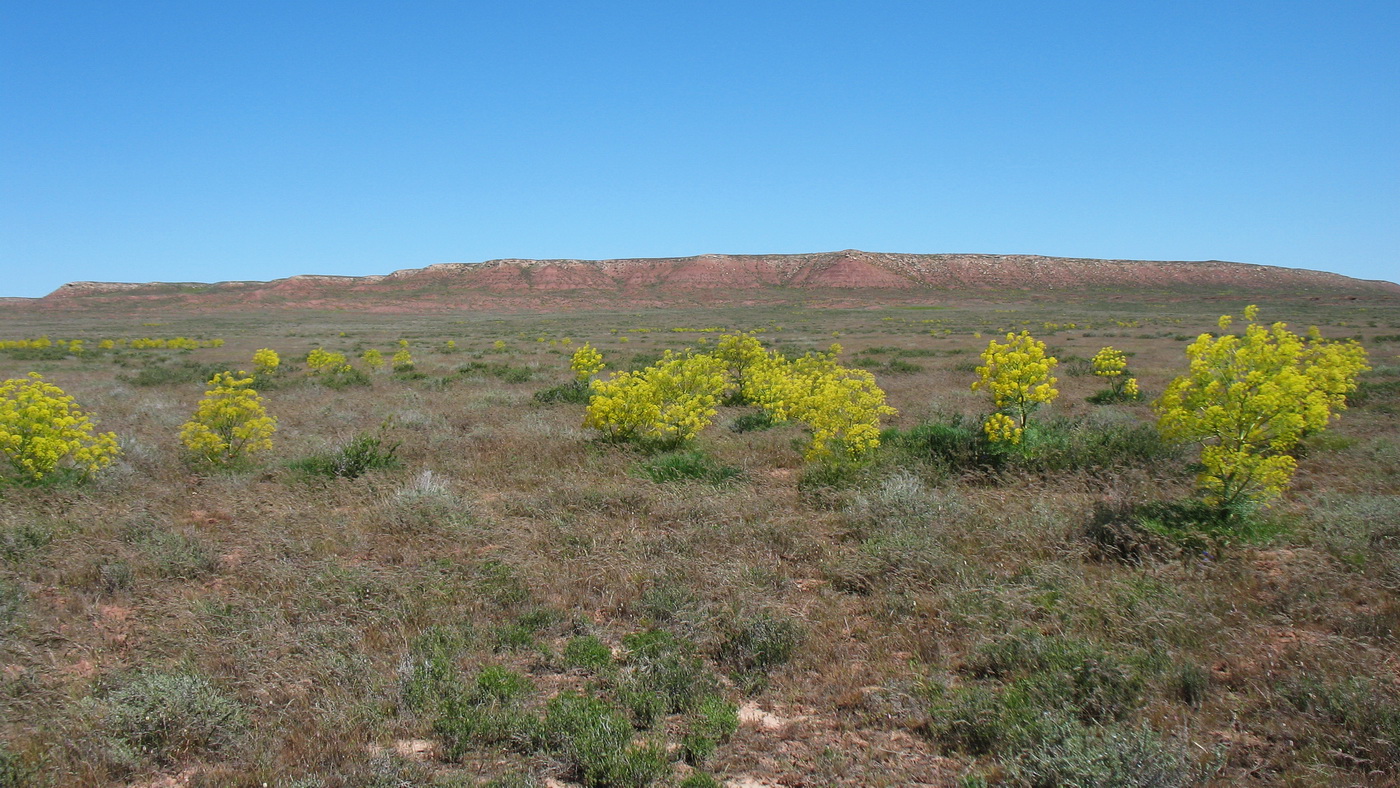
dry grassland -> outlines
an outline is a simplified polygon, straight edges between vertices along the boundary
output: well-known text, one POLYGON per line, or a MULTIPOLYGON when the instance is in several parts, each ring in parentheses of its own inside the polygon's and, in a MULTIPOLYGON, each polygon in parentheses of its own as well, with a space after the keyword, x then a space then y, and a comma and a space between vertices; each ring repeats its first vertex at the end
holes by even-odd
POLYGON ((1186 341, 1245 304, 1149 306, 1084 302, 961 308, 756 309, 421 316, 274 313, 210 318, 5 316, 0 338, 186 336, 226 339, 221 349, 91 352, 82 358, 30 359, 0 353, 0 380, 39 370, 121 438, 122 460, 90 483, 0 488, 0 786, 386 786, 620 784, 772 786, 1049 785, 1395 785, 1400 763, 1400 307, 1263 304, 1264 318, 1364 339, 1374 370, 1341 420, 1308 445, 1287 499, 1258 517, 1254 536, 1204 550, 1149 543, 1123 557, 1089 534, 1096 509, 1190 495, 1190 453, 1156 445, 1133 428, 1152 419, 1147 404, 1094 406, 1084 400, 1100 387, 1083 363, 1105 344, 1124 349, 1150 398, 1184 367, 1186 341), (901 414, 889 424, 905 434, 987 411, 983 396, 969 390, 976 355, 997 332, 1027 327, 1060 357, 1061 398, 1042 416, 1089 435, 1118 430, 1127 448, 1092 447, 1036 468, 975 469, 938 459, 915 440, 889 440, 870 467, 834 474, 804 466, 799 427, 735 431, 742 409, 727 407, 696 445, 702 457, 676 460, 600 442, 581 427, 583 405, 537 402, 534 393, 568 380, 568 354, 587 340, 618 370, 719 335, 671 329, 761 330, 764 342, 795 353, 842 343, 844 364, 871 368, 901 414), (279 350, 286 372, 261 390, 279 424, 272 450, 233 470, 201 469, 182 455, 176 434, 199 400, 209 369, 248 369, 257 347, 279 350), (295 361, 316 345, 354 357, 373 346, 388 354, 407 338, 419 376, 372 375, 370 385, 327 388, 295 361), (306 458, 332 454, 360 433, 378 437, 396 462, 351 479, 306 470, 306 458), (653 481, 670 461, 709 463, 698 478, 653 481), (623 718, 622 754, 583 742, 623 718), (739 706, 738 729, 727 736, 724 703, 739 706), (588 695, 607 708, 564 707, 588 695))

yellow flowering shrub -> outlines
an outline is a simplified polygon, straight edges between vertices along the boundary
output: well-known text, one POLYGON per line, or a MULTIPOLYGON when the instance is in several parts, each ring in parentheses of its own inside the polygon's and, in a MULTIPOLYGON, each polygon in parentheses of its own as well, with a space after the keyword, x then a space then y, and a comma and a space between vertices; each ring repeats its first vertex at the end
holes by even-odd
POLYGON ((712 356, 701 354, 676 354, 668 350, 659 362, 638 372, 618 371, 605 380, 594 380, 591 385, 592 393, 586 412, 584 426, 597 429, 613 439, 634 440, 665 445, 682 443, 693 439, 713 418, 726 386, 723 363, 712 356))
MULTIPOLYGON (((1354 341, 1326 341, 1313 329, 1305 339, 1290 331, 1282 321, 1268 326, 1257 322, 1258 308, 1252 305, 1244 311, 1248 323, 1243 334, 1201 334, 1187 349, 1190 371, 1172 381, 1153 406, 1158 414, 1158 428, 1165 440, 1200 444, 1202 470, 1197 478, 1208 504, 1225 507, 1241 503, 1267 503, 1285 490, 1297 463, 1289 453, 1305 435, 1324 429, 1337 411, 1345 407, 1346 395, 1355 389, 1357 377, 1368 368, 1365 350, 1354 341)), ((1219 321, 1223 329, 1232 323, 1228 315, 1219 321)))
POLYGON ((0 452, 9 463, 10 471, 23 483, 38 483, 62 467, 71 467, 84 476, 108 466, 120 452, 114 433, 95 433, 92 421, 61 388, 43 381, 39 373, 35 372, 24 378, 9 379, 0 384, 0 452))
POLYGON ((391 359, 391 366, 396 371, 404 371, 413 369, 414 365, 414 361, 410 352, 406 347, 402 347, 394 353, 391 359))
POLYGON ((578 382, 582 383, 603 369, 605 365, 601 353, 590 344, 586 343, 572 355, 570 366, 578 382))
POLYGON ((362 354, 361 359, 368 368, 372 371, 377 371, 383 368, 385 364, 383 355, 379 350, 371 348, 367 350, 362 354))
POLYGON ((272 448, 271 436, 276 430, 276 419, 266 414, 262 399, 252 386, 254 380, 243 373, 222 372, 213 377, 191 420, 182 425, 180 436, 182 442, 191 452, 212 463, 226 463, 233 462, 251 453, 272 448))
POLYGON ((1140 393, 1137 381, 1128 370, 1127 354, 1110 346, 1099 350, 1091 360, 1093 374, 1103 379, 1109 384, 1110 388, 1089 398, 1091 402, 1101 403, 1139 399, 1140 393))
POLYGON ((348 366, 346 358, 343 354, 330 352, 318 347, 308 353, 306 363, 313 374, 317 374, 338 371, 348 366))
POLYGON ((254 352, 253 359, 256 374, 262 376, 271 376, 276 374, 280 365, 280 357, 275 350, 268 348, 262 348, 254 352))
MULTIPOLYGON (((975 369, 979 379, 972 384, 972 390, 985 390, 992 395, 996 410, 1012 419, 1017 430, 1024 430, 1030 414, 1040 405, 1053 401, 1060 393, 1055 387, 1057 380, 1051 373, 1059 361, 1046 353, 1046 344, 1034 338, 1025 330, 1019 334, 1007 333, 1005 345, 993 339, 981 356, 984 364, 975 369)), ((988 436, 1007 434, 1005 430, 995 429, 983 424, 988 436)))
POLYGON ((810 460, 859 459, 879 446, 880 418, 897 412, 885 403, 885 394, 868 370, 845 368, 835 362, 840 347, 834 344, 828 353, 810 353, 791 361, 776 352, 748 366, 739 389, 744 399, 765 409, 775 421, 796 421, 807 425, 812 433, 811 442, 804 454, 810 460))
POLYGON ((729 334, 719 337, 713 354, 724 363, 731 382, 742 398, 743 394, 743 382, 746 378, 750 369, 768 360, 769 352, 755 336, 741 332, 740 334, 729 334))

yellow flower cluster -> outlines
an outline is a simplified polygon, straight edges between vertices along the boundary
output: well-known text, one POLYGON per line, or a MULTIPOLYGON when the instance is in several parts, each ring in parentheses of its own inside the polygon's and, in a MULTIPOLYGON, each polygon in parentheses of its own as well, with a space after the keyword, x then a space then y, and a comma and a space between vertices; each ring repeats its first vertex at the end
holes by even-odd
POLYGON ((253 359, 256 374, 262 376, 271 376, 276 374, 280 365, 280 356, 275 350, 268 348, 261 348, 254 352, 253 359))
POLYGON ((604 368, 605 364, 601 353, 590 345, 586 343, 572 355, 570 366, 575 375, 576 381, 584 382, 604 368))
POLYGON ((994 444, 1003 443, 1014 445, 1020 443, 1025 430, 1016 426, 1015 420, 1003 413, 997 412, 987 417, 983 424, 984 431, 988 441, 994 444))
POLYGON ((213 377, 191 420, 182 425, 180 437, 184 445, 194 453, 212 463, 226 463, 235 461, 249 453, 272 448, 271 436, 276 431, 276 419, 266 414, 262 399, 252 387, 253 379, 225 371, 213 377))
POLYGON ((394 354, 391 358, 391 365, 394 370, 411 370, 414 366, 414 361, 410 352, 407 348, 402 346, 394 354))
MULTIPOLYGON (((1005 345, 993 339, 981 356, 985 365, 975 368, 979 379, 972 384, 972 390, 985 389, 991 394, 997 411, 1013 419, 1017 430, 1024 430, 1030 413, 1040 405, 1054 400, 1059 393, 1055 386, 1058 380, 1050 374, 1059 361, 1047 354, 1045 344, 1024 331, 1019 334, 1007 333, 1005 345)), ((1008 434, 1004 430, 984 424, 988 436, 1008 434)))
POLYGON ((583 426, 595 428, 612 438, 645 441, 663 444, 679 443, 691 440, 712 420, 727 385, 723 362, 710 355, 687 353, 678 355, 668 350, 658 363, 637 372, 616 372, 606 380, 594 380, 591 384, 592 391, 583 426))
MULTIPOLYGON (((1259 324, 1257 306, 1244 310, 1248 323, 1242 336, 1202 334, 1187 349, 1190 371, 1172 381, 1153 405, 1158 414, 1158 428, 1164 438, 1181 443, 1197 443, 1202 446, 1200 483, 1209 504, 1226 506, 1244 502, 1266 503, 1286 489, 1296 464, 1290 453, 1304 436, 1324 429, 1355 388, 1357 377, 1368 368, 1365 350, 1354 341, 1337 342, 1324 340, 1314 329, 1306 339, 1288 330, 1285 323, 1259 324)), ((1229 315, 1220 320, 1221 327, 1230 325, 1229 315)))
POLYGON ((182 337, 176 337, 167 339, 142 338, 130 340, 126 345, 133 349, 177 349, 190 350, 202 348, 213 348, 222 347, 224 343, 223 339, 199 340, 182 337))
POLYGON ((722 399, 737 394, 742 401, 766 409, 776 421, 798 421, 810 429, 813 437, 805 454, 810 461, 861 457, 879 445, 879 418, 895 413, 869 371, 841 367, 834 361, 841 348, 835 344, 829 353, 808 354, 793 360, 768 350, 751 334, 733 334, 720 337, 712 354, 668 352, 658 364, 636 373, 618 372, 605 381, 596 379, 584 424, 614 437, 677 443, 693 439, 713 418, 722 399))
POLYGON ((84 474, 94 473, 109 465, 120 452, 114 433, 95 433, 93 422, 60 387, 43 382, 40 373, 32 372, 28 377, 7 380, 0 384, 0 451, 8 461, 11 469, 23 482, 31 483, 41 481, 65 461, 84 474))
POLYGON ((858 459, 879 446, 880 418, 897 412, 885 403, 885 394, 868 370, 841 367, 836 361, 840 347, 834 344, 828 353, 810 353, 790 361, 775 351, 748 366, 740 383, 743 399, 767 410, 776 421, 796 421, 807 425, 813 434, 805 454, 807 460, 858 459))
MULTIPOLYGON (((163 339, 149 338, 127 339, 100 339, 97 343, 98 348, 105 350, 126 347, 133 349, 180 349, 187 350, 223 347, 224 339, 199 340, 183 337, 163 339)), ((44 349, 52 347, 65 348, 75 355, 83 353, 84 340, 52 339, 46 335, 35 338, 12 340, 0 340, 0 350, 27 349, 44 349)))
POLYGON ((1136 378, 1130 376, 1126 353, 1109 346, 1097 351, 1091 362, 1094 375, 1108 379, 1110 386, 1109 396, 1116 400, 1136 400, 1140 394, 1136 378))
POLYGON ((382 353, 378 350, 372 348, 367 350, 362 354, 361 359, 368 368, 373 371, 377 371, 383 368, 385 363, 382 353))
POLYGON ((322 348, 318 347, 308 353, 306 361, 308 367, 313 374, 340 371, 350 367, 344 354, 328 352, 322 348))

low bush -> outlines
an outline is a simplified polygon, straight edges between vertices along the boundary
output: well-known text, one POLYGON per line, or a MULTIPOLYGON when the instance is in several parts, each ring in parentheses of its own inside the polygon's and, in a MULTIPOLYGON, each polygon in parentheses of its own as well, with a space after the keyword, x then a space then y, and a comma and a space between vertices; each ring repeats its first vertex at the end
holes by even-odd
POLYGON ((136 675, 111 693, 104 702, 104 721, 122 760, 142 761, 149 756, 165 764, 190 755, 217 750, 235 741, 245 722, 243 708, 199 674, 150 672, 136 675))
POLYGON ((735 467, 721 464, 700 451, 690 450, 666 453, 646 461, 638 469, 641 475, 655 482, 697 481, 719 485, 739 477, 742 471, 735 467))
POLYGON ((399 443, 385 444, 383 439, 366 433, 360 433, 333 451, 326 453, 316 454, 291 464, 292 468, 309 476, 355 479, 370 471, 398 467, 401 463, 395 456, 399 443))
POLYGON ((605 669, 613 664, 613 655, 611 649, 594 635, 580 635, 572 638, 567 642, 562 655, 564 663, 568 667, 585 669, 597 672, 605 669))
POLYGON ((224 370, 220 366, 190 361, 183 361, 167 364, 160 364, 144 367, 134 375, 117 375, 118 379, 139 386, 181 385, 204 382, 224 370))
POLYGON ((790 660, 804 639, 803 629, 793 620, 768 613, 761 613, 755 616, 731 622, 715 650, 715 660, 733 671, 742 684, 751 691, 765 687, 767 674, 790 660))
POLYGON ((490 745, 504 745, 514 749, 528 750, 541 735, 539 721, 523 708, 524 701, 534 692, 533 684, 525 677, 513 671, 497 666, 488 666, 481 671, 467 688, 452 694, 440 702, 441 712, 433 728, 443 739, 445 756, 451 760, 460 760, 473 746, 490 745))
POLYGON ((576 380, 546 388, 536 392, 533 397, 536 402, 547 404, 587 404, 592 391, 586 381, 576 380))
POLYGON ((726 741, 737 732, 739 725, 737 706, 717 696, 709 696, 702 701, 696 709, 681 743, 683 757, 688 763, 698 766, 708 761, 720 744, 726 741))
POLYGON ((633 727, 624 717, 599 699, 573 692, 564 692, 549 701, 540 727, 539 738, 543 750, 561 759, 565 765, 567 776, 588 786, 639 787, 649 785, 667 776, 671 770, 670 759, 664 747, 651 743, 633 743, 633 727))

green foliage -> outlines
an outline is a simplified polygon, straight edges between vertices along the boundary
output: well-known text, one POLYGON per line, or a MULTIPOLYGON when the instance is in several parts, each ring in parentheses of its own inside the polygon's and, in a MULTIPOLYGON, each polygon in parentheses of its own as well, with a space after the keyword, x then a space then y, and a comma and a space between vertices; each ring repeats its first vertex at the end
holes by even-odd
POLYGON ((137 543, 151 558, 159 575, 170 579, 193 580, 213 573, 219 565, 219 558, 216 552, 201 538, 161 528, 153 528, 142 535, 137 543))
POLYGON ((1203 783, 1211 771, 1198 765, 1184 745, 1165 741, 1148 727, 1111 726, 1089 727, 1063 722, 1056 726, 1047 726, 1039 740, 1019 751, 1009 764, 1008 775, 1019 784, 1037 788, 1059 788, 1066 785, 1087 788, 1182 788, 1203 783))
POLYGON ((574 380, 569 382, 539 390, 533 396, 535 401, 546 404, 562 403, 567 404, 587 404, 591 395, 591 389, 585 381, 574 380))
POLYGON ((534 690, 532 683, 522 675, 498 666, 487 666, 465 690, 451 694, 440 703, 441 713, 434 725, 434 730, 443 738, 445 755, 451 760, 460 760, 473 746, 490 745, 504 745, 518 749, 528 749, 541 733, 538 720, 523 709, 524 702, 534 690))
POLYGON ((162 762, 173 762, 190 755, 217 750, 233 742, 246 722, 242 708, 205 678, 196 673, 140 673, 115 690, 106 698, 104 722, 114 739, 114 745, 128 757, 153 757, 162 762))
POLYGON ((613 662, 613 655, 611 649, 594 635, 580 635, 572 638, 567 642, 562 655, 565 664, 570 667, 587 669, 596 672, 601 671, 611 666, 613 662))
POLYGON ((790 660, 805 637, 802 628, 793 620, 765 612, 732 622, 716 648, 715 657, 718 662, 733 671, 751 690, 761 688, 766 682, 766 674, 790 660))
POLYGON ((730 425, 731 432, 742 433, 768 430, 780 423, 775 421, 771 413, 765 410, 761 410, 740 414, 730 425))
POLYGON ((653 481, 660 483, 680 481, 700 481, 717 485, 737 478, 741 473, 739 468, 720 464, 707 455, 699 451, 691 450, 666 453, 648 460, 639 467, 640 474, 653 481))
POLYGON ((713 695, 704 699, 695 710, 681 744, 683 756, 689 764, 700 765, 708 761, 720 744, 725 742, 737 732, 739 726, 738 707, 718 696, 713 695))
POLYGON ((335 478, 355 479, 372 470, 396 468, 402 463, 394 456, 399 446, 398 442, 385 446, 383 439, 367 433, 360 433, 333 452, 313 455, 302 460, 292 463, 291 467, 308 475, 335 478))
POLYGON ((324 371, 318 378, 319 382, 323 385, 334 390, 343 390, 354 387, 363 387, 372 385, 372 380, 368 373, 352 366, 345 364, 324 371))
POLYGON ((32 778, 37 777, 37 771, 25 763, 20 756, 9 751, 4 742, 0 742, 0 788, 23 788, 23 786, 29 785, 32 778))
POLYGON ((464 690, 456 667, 456 659, 468 643, 462 632, 454 628, 434 626, 419 634, 411 646, 409 656, 400 667, 401 700, 409 710, 420 713, 434 709, 439 700, 461 696, 464 690))
POLYGON ((42 549, 52 542, 57 534, 57 529, 53 521, 47 518, 24 519, 11 527, 0 528, 0 557, 10 561, 19 562, 42 549))
POLYGON ((690 711, 718 689, 717 679, 695 652, 693 644, 661 630, 647 630, 624 637, 624 647, 628 650, 627 671, 618 685, 618 698, 641 727, 648 727, 665 714, 690 711))
MULTIPOLYGON (((1202 470, 1197 479, 1208 504, 1228 507, 1248 502, 1266 504, 1283 493, 1290 481, 1297 462, 1290 453, 1306 435, 1323 430, 1346 403, 1346 395, 1355 389, 1357 376, 1367 369, 1365 350, 1354 341, 1328 342, 1312 331, 1306 339, 1293 333, 1281 322, 1268 327, 1255 322, 1258 308, 1251 306, 1244 311, 1249 323, 1242 336, 1201 334, 1187 349, 1191 371, 1173 380, 1153 406, 1159 415, 1158 426, 1165 440, 1200 445, 1202 470)), ((1222 329, 1231 323, 1228 315, 1221 318, 1222 329)))
POLYGON ((589 786, 626 788, 647 786, 665 777, 671 770, 670 759, 663 747, 650 743, 632 744, 633 729, 628 720, 599 699, 573 692, 564 692, 551 699, 547 705, 540 733, 542 749, 560 758, 567 767, 569 777, 589 786))
POLYGON ((725 784, 716 778, 706 773, 698 771, 694 771, 679 783, 679 788, 724 788, 725 784))
POLYGON ((220 366, 190 361, 181 361, 167 364, 158 364, 144 367, 132 376, 117 376, 122 380, 143 387, 166 385, 181 385, 206 381, 215 374, 223 370, 220 366))

